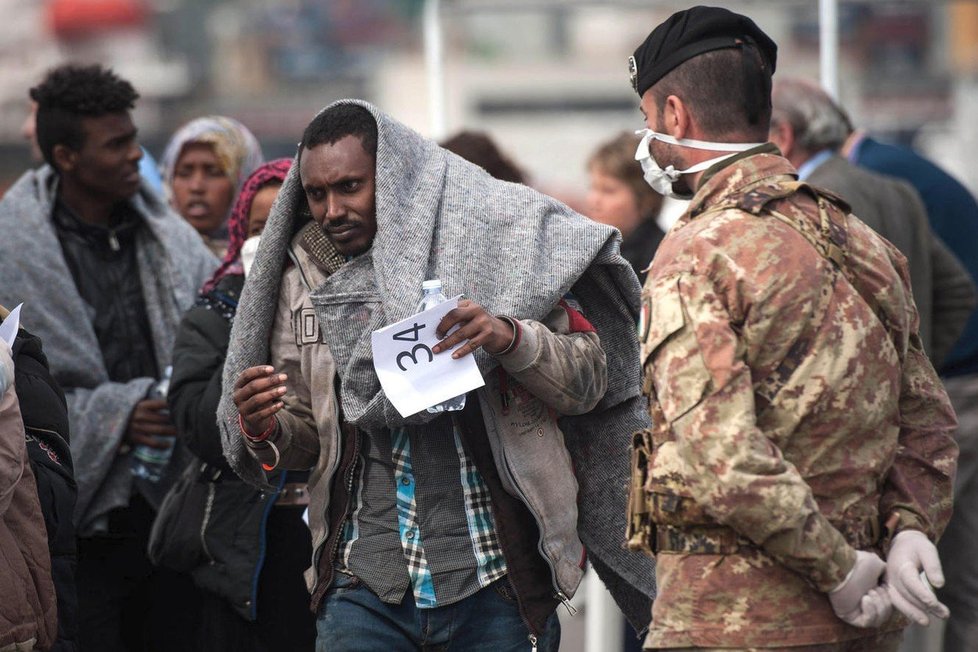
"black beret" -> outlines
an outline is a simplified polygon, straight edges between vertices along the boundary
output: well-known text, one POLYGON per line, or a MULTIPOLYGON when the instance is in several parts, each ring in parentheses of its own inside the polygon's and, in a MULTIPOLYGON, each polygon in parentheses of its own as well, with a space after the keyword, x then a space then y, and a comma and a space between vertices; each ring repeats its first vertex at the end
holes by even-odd
POLYGON ((747 41, 755 44, 773 75, 776 63, 777 46, 751 19, 722 8, 697 6, 686 10, 677 12, 653 30, 629 60, 630 74, 633 87, 640 96, 670 71, 691 58, 712 50, 740 47, 747 41))

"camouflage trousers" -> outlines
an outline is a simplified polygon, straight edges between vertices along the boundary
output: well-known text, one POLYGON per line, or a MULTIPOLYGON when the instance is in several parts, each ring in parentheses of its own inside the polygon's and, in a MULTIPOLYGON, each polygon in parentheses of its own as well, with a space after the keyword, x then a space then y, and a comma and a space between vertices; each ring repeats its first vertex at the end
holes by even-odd
POLYGON ((767 647, 731 648, 668 648, 669 652, 771 652, 778 650, 785 652, 896 652, 903 637, 903 631, 895 631, 876 634, 872 636, 843 642, 835 643, 772 648, 767 647))

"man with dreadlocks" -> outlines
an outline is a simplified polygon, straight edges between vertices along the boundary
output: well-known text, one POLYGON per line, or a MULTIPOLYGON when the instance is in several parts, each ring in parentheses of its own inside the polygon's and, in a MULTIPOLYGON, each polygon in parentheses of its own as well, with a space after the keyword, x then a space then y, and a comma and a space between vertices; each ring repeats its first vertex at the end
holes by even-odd
POLYGON ((138 165, 141 154, 130 112, 138 95, 130 84, 103 67, 65 65, 51 71, 30 93, 37 105, 36 136, 47 165, 25 173, 0 201, 0 302, 11 307, 23 302, 24 322, 43 340, 52 373, 66 393, 77 496, 79 639, 82 650, 144 650, 150 637, 158 649, 185 649, 182 637, 190 628, 179 616, 194 588, 189 580, 150 566, 145 550, 156 506, 167 487, 167 482, 135 488, 130 470, 130 454, 135 445, 170 446, 155 436, 175 434, 163 401, 146 396, 169 362, 176 329, 183 311, 192 306, 197 290, 217 263, 195 232, 141 182, 138 165))

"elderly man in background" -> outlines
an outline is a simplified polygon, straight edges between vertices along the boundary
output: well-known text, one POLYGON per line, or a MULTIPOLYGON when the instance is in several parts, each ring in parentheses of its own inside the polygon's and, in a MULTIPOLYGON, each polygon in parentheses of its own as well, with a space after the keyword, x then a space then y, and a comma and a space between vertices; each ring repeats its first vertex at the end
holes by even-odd
POLYGON ((775 82, 772 96, 773 106, 770 139, 798 171, 799 179, 829 190, 838 195, 851 207, 852 213, 897 247, 907 257, 914 299, 920 316, 920 334, 924 348, 938 369, 962 332, 975 306, 975 288, 967 271, 950 250, 934 233, 928 224, 926 210, 916 190, 906 182, 857 167, 836 153, 852 129, 848 115, 815 83, 797 79, 784 79, 775 82))
MULTIPOLYGON (((949 606, 951 615, 945 631, 944 652, 971 652, 978 649, 978 556, 973 554, 974 543, 978 538, 978 311, 971 315, 962 334, 939 368, 959 421, 955 436, 960 449, 959 463, 955 480, 955 513, 940 544, 940 553, 948 570, 946 586, 939 590, 939 595, 949 606)), ((972 280, 978 283, 978 201, 963 184, 932 162, 908 148, 877 141, 856 128, 848 136, 840 151, 850 162, 862 168, 902 179, 915 187, 926 207, 929 224, 968 270, 972 280)))

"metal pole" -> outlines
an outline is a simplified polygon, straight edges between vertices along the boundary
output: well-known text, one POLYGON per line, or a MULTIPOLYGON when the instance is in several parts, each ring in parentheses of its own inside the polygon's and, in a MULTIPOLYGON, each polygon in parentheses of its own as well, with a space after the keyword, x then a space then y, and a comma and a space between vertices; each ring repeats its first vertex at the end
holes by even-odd
POLYGON ((425 0, 423 15, 424 48, 428 95, 431 137, 436 140, 440 140, 447 135, 446 102, 444 71, 444 58, 443 35, 441 21, 440 0, 425 0))
POLYGON ((820 54, 820 71, 821 83, 825 91, 834 99, 838 99, 839 93, 839 35, 838 12, 838 0, 819 0, 819 32, 820 54))
POLYGON ((622 615, 610 594, 592 567, 586 575, 583 588, 585 592, 585 652, 611 652, 623 649, 624 640, 624 623, 622 615))

